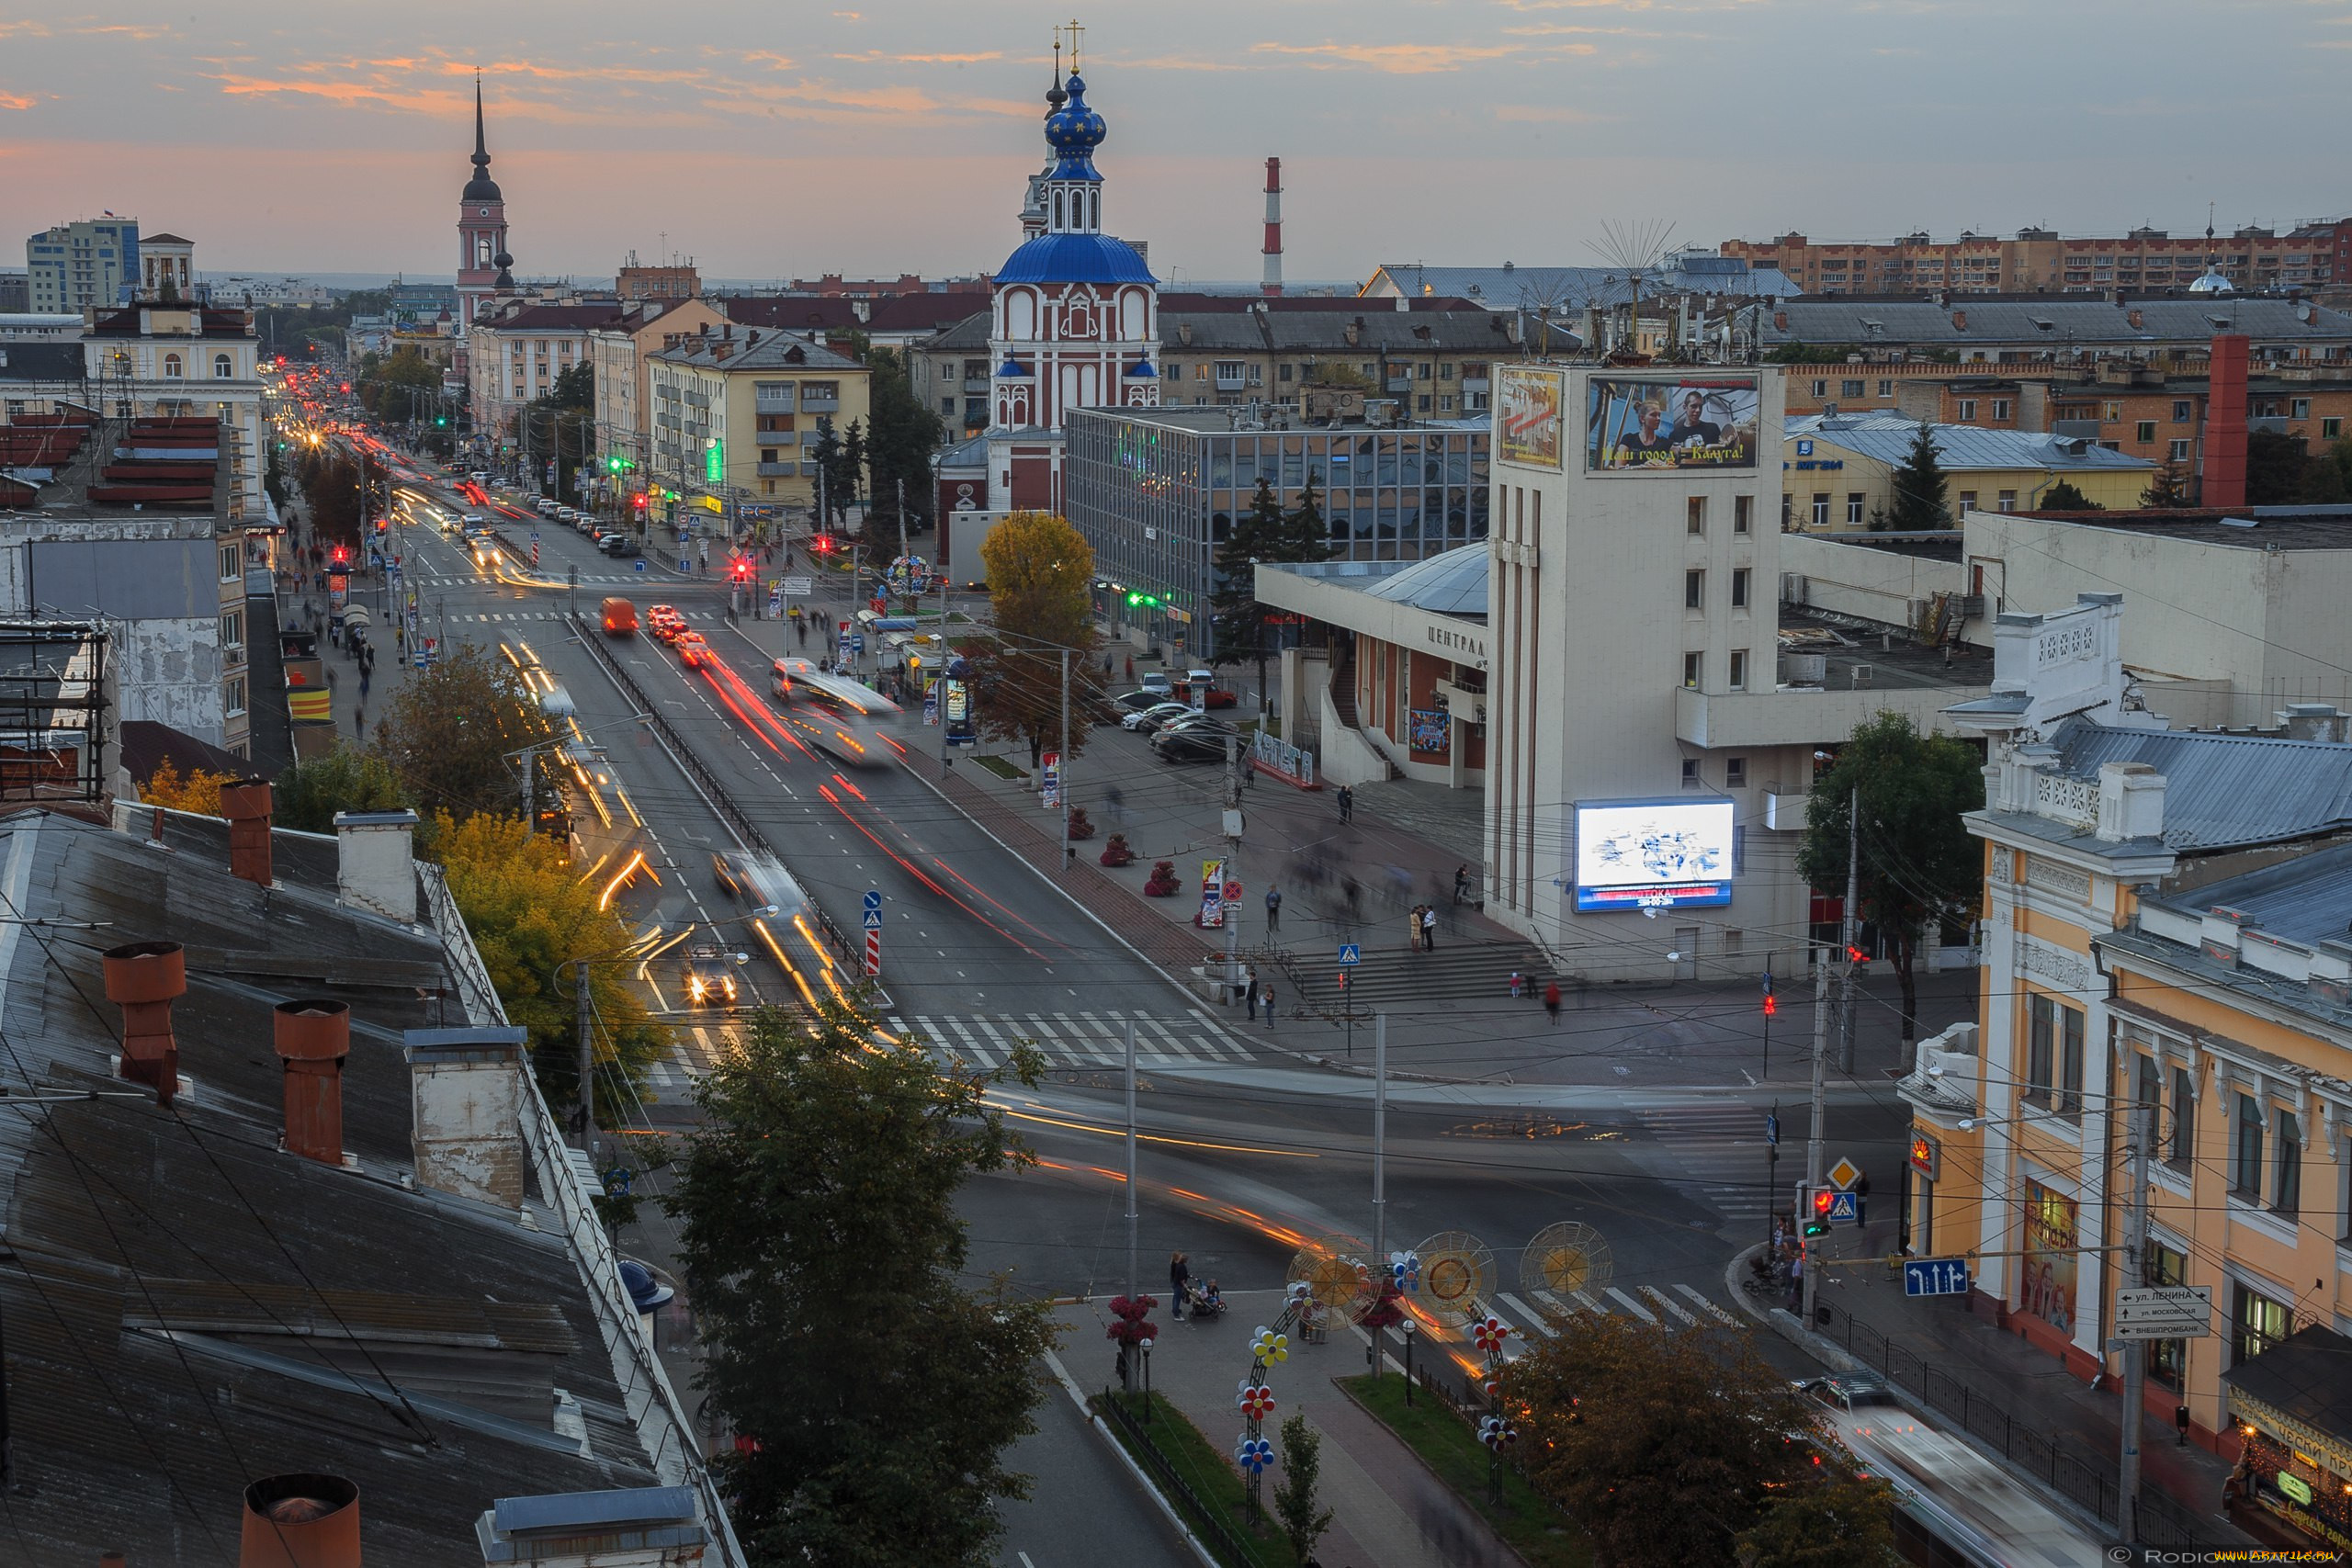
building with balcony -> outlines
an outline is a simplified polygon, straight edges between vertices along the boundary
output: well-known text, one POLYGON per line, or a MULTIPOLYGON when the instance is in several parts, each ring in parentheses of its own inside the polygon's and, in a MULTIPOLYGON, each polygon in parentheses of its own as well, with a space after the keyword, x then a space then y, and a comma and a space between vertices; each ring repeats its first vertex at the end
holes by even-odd
POLYGON ((725 321, 648 355, 650 412, 648 478, 682 494, 685 507, 725 515, 743 504, 776 507, 812 516, 820 494, 816 450, 828 429, 840 435, 870 414, 870 373, 860 361, 790 333, 738 325, 725 321))
POLYGON ((2347 276, 2338 261, 2352 262, 2352 220, 2325 220, 2298 226, 2286 234, 2251 225, 2224 237, 2207 232, 2176 237, 2162 230, 2143 227, 2120 237, 2064 237, 2051 229, 2028 229, 2008 239, 1966 232, 1941 242, 1922 231, 1886 243, 1816 243, 1795 231, 1760 242, 1732 240, 1718 247, 1723 255, 1782 272, 1804 293, 1894 293, 1939 289, 1961 293, 2086 293, 2187 287, 2211 271, 2242 290, 2321 287, 2347 276))
POLYGON ((2162 355, 2181 370, 2195 370, 2218 334, 2247 337, 2253 361, 2266 367, 2323 366, 2352 361, 2352 315, 2300 299, 2214 294, 2075 299, 2044 296, 1907 295, 1783 299, 1758 313, 1761 353, 1802 349, 1842 351, 1850 364, 1792 370, 1807 383, 1833 381, 1893 379, 1895 374, 1873 368, 1875 359, 1928 353, 1966 366, 2036 367, 2050 362, 2090 364, 2110 359, 2146 361, 2162 355))
POLYGON ((46 313, 81 311, 96 307, 113 307, 137 289, 141 279, 141 243, 137 220, 107 214, 99 219, 77 220, 31 235, 26 243, 29 299, 28 310, 46 313))
POLYGON ((1914 1110, 1905 1214, 1911 1253, 1974 1258, 1971 1304, 1978 1316, 2045 1349, 2077 1377, 2120 1375, 2126 1356, 2144 1357, 2150 1409, 2161 1418, 2184 1406, 2189 1435, 2228 1456, 2254 1449, 2258 1495, 2315 1539, 2347 1539, 2352 1422, 2283 1393, 2319 1349, 2338 1391, 2352 1293, 2352 954, 2341 916, 2352 895, 2352 721, 2328 704, 2290 705, 2262 735, 2177 731, 2137 705, 2121 651, 2127 602, 2109 592, 2050 615, 2002 617, 1992 694, 1951 709, 1953 722, 1988 739, 1987 803, 1968 823, 1985 845, 1984 953, 1978 1020, 1923 1043, 1898 1090, 1914 1110), (2211 1337, 2117 1341, 2117 1292, 2158 1283, 2209 1291, 2211 1337), (2144 1251, 2131 1228, 2133 1154, 2145 1156, 2151 1222, 2144 1251))
POLYGON ((1261 480, 1286 512, 1313 487, 1337 561, 1409 563, 1477 542, 1486 536, 1490 434, 1484 423, 1374 425, 1360 421, 1315 424, 1280 413, 1252 422, 1240 410, 1164 408, 1147 410, 1080 410, 1070 415, 1068 516, 1094 547, 1101 595, 1116 634, 1199 659, 1215 645, 1210 600, 1221 582, 1215 558, 1237 518, 1248 514, 1261 480), (1130 607, 1129 594, 1141 594, 1150 603, 1130 607))
POLYGON ((510 429, 524 406, 552 392, 556 380, 572 367, 591 361, 589 333, 620 321, 624 312, 618 300, 543 303, 521 299, 484 307, 468 334, 466 369, 470 412, 477 438, 492 444, 503 455, 512 456, 514 443, 510 429))
POLYGON ((625 480, 643 474, 651 459, 651 354, 675 348, 726 322, 726 315, 710 301, 697 294, 684 297, 654 296, 627 302, 616 316, 586 331, 595 389, 594 414, 599 457, 619 457, 631 468, 622 470, 625 480))

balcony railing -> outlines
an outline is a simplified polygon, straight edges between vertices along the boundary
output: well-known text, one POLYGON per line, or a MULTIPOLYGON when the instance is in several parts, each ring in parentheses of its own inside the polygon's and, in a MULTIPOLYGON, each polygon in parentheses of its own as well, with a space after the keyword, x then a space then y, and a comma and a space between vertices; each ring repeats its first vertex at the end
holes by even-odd
POLYGON ((1216 378, 1216 385, 1218 390, 1241 390, 1246 384, 1244 377, 1238 374, 1229 376, 1219 373, 1216 378))
POLYGON ((967 377, 963 379, 962 388, 963 391, 968 394, 985 394, 991 389, 991 379, 987 377, 967 377))
POLYGON ((769 414, 789 414, 795 412, 796 404, 792 395, 788 390, 780 394, 760 393, 755 396, 755 412, 769 414))
POLYGON ((800 405, 803 412, 837 412, 840 407, 839 396, 826 397, 804 394, 800 405))
POLYGON ((791 461, 763 461, 757 465, 757 476, 763 478, 788 478, 797 476, 799 465, 791 461))

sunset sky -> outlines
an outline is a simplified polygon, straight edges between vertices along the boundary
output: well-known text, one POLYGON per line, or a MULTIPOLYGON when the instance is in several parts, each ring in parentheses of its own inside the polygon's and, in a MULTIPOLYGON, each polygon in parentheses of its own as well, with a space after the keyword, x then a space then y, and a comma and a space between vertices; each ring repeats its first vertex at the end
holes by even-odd
MULTIPOLYGON (((1255 277, 1263 157, 1283 157, 1289 276, 1361 280, 1380 262, 1598 264, 1602 223, 1672 227, 1674 244, 1801 229, 1816 238, 1883 239, 1914 229, 2202 230, 2211 200, 2221 226, 2290 223, 2352 209, 2342 161, 2352 0, 1884 1, 1780 0, 1194 0, 1154 6, 1121 0, 1080 11, 1091 98, 1107 118, 1105 222, 1187 281, 1255 277)), ((990 3, 610 5, 360 5, 238 0, 167 6, 127 0, 105 14, 0 19, 0 265, 21 265, 24 234, 107 209, 196 240, 200 268, 447 274, 456 266, 455 198, 469 172, 472 71, 481 68, 519 273, 608 276, 631 247, 650 263, 665 245, 724 277, 988 270, 1012 248, 1023 177, 1037 166, 1054 13, 990 3)))

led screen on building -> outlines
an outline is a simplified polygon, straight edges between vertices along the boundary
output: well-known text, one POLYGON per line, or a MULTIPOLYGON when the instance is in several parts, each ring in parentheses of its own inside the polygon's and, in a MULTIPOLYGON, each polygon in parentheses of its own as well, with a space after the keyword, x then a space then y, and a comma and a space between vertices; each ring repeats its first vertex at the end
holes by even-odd
POLYGON ((1588 384, 1588 473, 1663 472, 1693 469, 1750 470, 1756 468, 1760 399, 1755 376, 1697 376, 1637 379, 1594 376, 1588 384))
POLYGON ((1576 908, 1579 912, 1724 905, 1730 903, 1734 856, 1735 807, 1729 800, 1671 800, 1579 803, 1576 807, 1576 908))

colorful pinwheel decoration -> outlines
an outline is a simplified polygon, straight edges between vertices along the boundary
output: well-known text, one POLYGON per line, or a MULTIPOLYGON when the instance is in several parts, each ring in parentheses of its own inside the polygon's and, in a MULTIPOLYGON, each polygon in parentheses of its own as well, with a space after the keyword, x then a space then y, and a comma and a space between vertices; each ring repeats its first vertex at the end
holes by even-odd
POLYGON ((1275 1408, 1276 1400, 1270 1388, 1264 1385, 1246 1382, 1241 1385, 1237 1402, 1245 1417, 1253 1423, 1260 1422, 1275 1408))
POLYGON ((1518 1434, 1500 1416, 1487 1416, 1480 1423, 1478 1432, 1479 1440, 1493 1450, 1497 1450, 1515 1441, 1518 1434))
POLYGON ((1510 1331, 1508 1325, 1496 1317, 1489 1316, 1473 1325, 1473 1342, 1479 1350, 1490 1356, 1499 1354, 1510 1331))
POLYGON ((1401 1251, 1390 1254, 1390 1269, 1395 1288, 1401 1292, 1417 1292, 1419 1285, 1420 1261, 1417 1254, 1409 1251, 1401 1251))
POLYGON ((1263 1363, 1279 1363, 1287 1359, 1287 1336, 1260 1325, 1251 1344, 1251 1350, 1257 1360, 1263 1363))
POLYGON ((1236 1462, 1253 1476, 1261 1472, 1272 1463, 1273 1453, 1272 1443, 1264 1438, 1249 1436, 1245 1434, 1238 1443, 1235 1451, 1236 1462))

